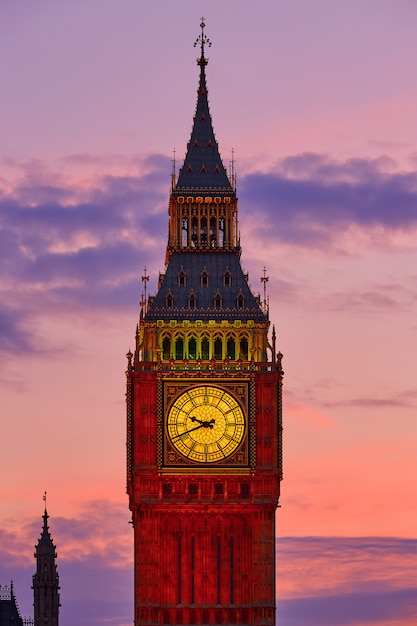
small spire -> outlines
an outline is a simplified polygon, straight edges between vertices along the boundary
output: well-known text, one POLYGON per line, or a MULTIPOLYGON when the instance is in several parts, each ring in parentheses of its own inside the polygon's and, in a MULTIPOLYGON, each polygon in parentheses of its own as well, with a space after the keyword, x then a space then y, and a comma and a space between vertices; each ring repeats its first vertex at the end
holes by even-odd
POLYGON ((146 296, 147 282, 149 281, 149 277, 147 273, 147 268, 145 264, 144 270, 144 274, 141 278, 143 283, 144 283, 144 294, 142 294, 141 306, 145 309, 145 314, 146 312, 146 304, 147 300, 146 296))
POLYGON ((269 276, 266 275, 266 269, 264 265, 263 271, 263 275, 260 280, 263 284, 264 297, 263 300, 263 308, 265 313, 267 312, 268 308, 268 304, 266 294, 266 284, 269 280, 269 276))
POLYGON ((199 43, 201 47, 201 54, 200 59, 197 59, 197 63, 202 66, 206 66, 208 61, 205 57, 204 52, 205 45, 211 48, 211 42, 205 34, 204 32, 205 24, 204 17, 202 17, 200 25, 201 29, 201 33, 194 43, 195 48, 199 43))

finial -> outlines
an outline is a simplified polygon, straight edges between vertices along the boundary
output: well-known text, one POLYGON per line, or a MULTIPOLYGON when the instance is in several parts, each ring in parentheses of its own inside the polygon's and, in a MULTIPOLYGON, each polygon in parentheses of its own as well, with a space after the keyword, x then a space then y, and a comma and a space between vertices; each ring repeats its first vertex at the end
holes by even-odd
POLYGON ((263 302, 264 312, 266 313, 268 309, 268 305, 266 295, 266 283, 268 282, 269 278, 266 274, 266 269, 264 265, 263 271, 263 275, 261 278, 261 282, 263 282, 263 286, 264 296, 263 302))
POLYGON ((43 496, 43 500, 45 504, 44 503, 45 513, 46 511, 46 507, 47 509, 46 504, 47 492, 45 491, 43 496))
POLYGON ((232 155, 230 165, 230 177, 233 189, 236 190, 236 185, 235 166, 236 162, 234 156, 234 148, 232 148, 232 155))
POLYGON ((172 169, 171 177, 172 183, 172 191, 176 190, 175 189, 176 183, 176 151, 175 146, 173 150, 172 169))
POLYGON ((194 47, 196 47, 199 43, 201 47, 201 57, 197 60, 197 64, 205 66, 207 64, 207 60, 204 55, 204 48, 206 44, 211 48, 211 42, 205 34, 204 32, 205 24, 204 17, 202 17, 200 25, 201 29, 201 33, 199 37, 195 40, 194 47))
POLYGON ((141 304, 144 309, 146 314, 146 287, 148 280, 149 282, 149 277, 147 274, 147 268, 145 265, 144 270, 144 274, 141 278, 143 283, 144 283, 144 294, 142 294, 142 299, 141 304))

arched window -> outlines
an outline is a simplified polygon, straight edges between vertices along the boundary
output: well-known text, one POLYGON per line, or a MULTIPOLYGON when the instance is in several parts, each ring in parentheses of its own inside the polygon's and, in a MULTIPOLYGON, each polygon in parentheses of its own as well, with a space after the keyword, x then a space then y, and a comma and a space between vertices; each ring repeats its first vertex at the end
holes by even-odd
POLYGON ((246 337, 242 337, 240 340, 240 351, 239 358, 242 360, 248 360, 248 341, 246 337))
POLYGON ((193 246, 196 247, 198 243, 198 222, 196 217, 193 217, 191 221, 191 241, 193 246))
POLYGON ((162 341, 162 359, 165 360, 169 360, 171 356, 171 341, 170 337, 165 336, 162 341))
POLYGON ((201 218, 200 231, 201 246, 207 246, 207 219, 208 218, 205 217, 201 218))
POLYGON ((235 360, 236 358, 235 340, 232 336, 227 339, 227 358, 232 359, 230 360, 235 360))
POLYGON ((225 220, 224 218, 220 218, 219 223, 219 244, 218 242, 219 247, 224 247, 225 245, 225 220))
POLYGON ((222 341, 221 337, 217 337, 214 341, 214 358, 217 360, 222 360, 223 358, 222 341))
POLYGON ((183 360, 184 358, 184 340, 182 336, 178 336, 175 341, 175 359, 178 360, 183 360))
POLYGON ((197 357, 197 341, 195 337, 191 336, 188 340, 188 358, 191 360, 195 360, 197 357))
POLYGON ((222 297, 219 291, 217 289, 214 299, 214 308, 217 309, 221 309, 222 307, 222 297))
POLYGON ((183 247, 187 247, 188 245, 188 219, 183 217, 182 221, 182 225, 181 242, 183 247))
POLYGON ((215 247, 216 245, 216 220, 213 216, 210 219, 210 247, 215 247))
POLYGON ((205 287, 209 286, 208 285, 208 273, 206 269, 207 268, 204 268, 200 276, 200 286, 205 287))
POLYGON ((201 341, 201 356, 202 360, 209 360, 210 356, 210 345, 209 340, 207 337, 203 337, 201 341))
POLYGON ((223 275, 223 283, 225 287, 230 287, 232 284, 232 275, 229 269, 227 267, 223 275))
POLYGON ((178 286, 186 286, 186 273, 182 266, 180 270, 178 273, 178 286))

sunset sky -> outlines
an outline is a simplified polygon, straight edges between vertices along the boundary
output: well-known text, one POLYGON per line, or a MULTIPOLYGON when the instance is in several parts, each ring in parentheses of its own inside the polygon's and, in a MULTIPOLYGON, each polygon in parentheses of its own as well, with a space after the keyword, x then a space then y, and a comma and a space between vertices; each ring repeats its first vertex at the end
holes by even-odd
POLYGON ((255 294, 262 291, 261 275, 266 267, 271 321, 276 325, 278 349, 284 353, 284 478, 277 520, 277 589, 279 626, 410 626, 417 623, 417 15, 416 0, 224 0, 171 2, 132 0, 23 0, 0 3, 0 386, 1 394, 0 455, 0 585, 13 581, 22 614, 32 616, 33 550, 41 532, 45 489, 61 584, 60 626, 128 626, 133 621, 132 532, 125 488, 125 352, 133 348, 144 265, 150 276, 148 291, 153 294, 164 265, 172 158, 181 166, 192 125, 198 80, 197 51, 193 48, 203 14, 212 46, 208 51, 207 81, 214 128, 226 168, 235 156, 243 264, 255 294))

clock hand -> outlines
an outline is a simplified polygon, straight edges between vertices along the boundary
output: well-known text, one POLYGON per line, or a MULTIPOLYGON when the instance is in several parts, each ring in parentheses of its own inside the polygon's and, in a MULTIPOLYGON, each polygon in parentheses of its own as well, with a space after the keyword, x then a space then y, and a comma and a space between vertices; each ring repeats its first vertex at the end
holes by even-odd
POLYGON ((212 429, 214 424, 215 424, 215 420, 213 419, 209 420, 211 421, 203 420, 203 421, 193 416, 190 416, 191 421, 193 422, 197 422, 203 427, 212 429))
POLYGON ((194 431, 201 428, 208 428, 212 429, 214 426, 215 422, 214 418, 209 421, 203 421, 196 419, 198 418, 190 417, 191 421, 195 422, 195 421, 199 422, 199 425, 195 427, 185 431, 182 433, 171 438, 172 441, 181 437, 184 435, 194 431))
POLYGON ((199 424, 199 425, 191 429, 185 431, 180 434, 175 436, 176 437, 171 437, 171 439, 172 441, 181 437, 184 435, 194 431, 203 427, 205 426, 203 424, 199 424))

